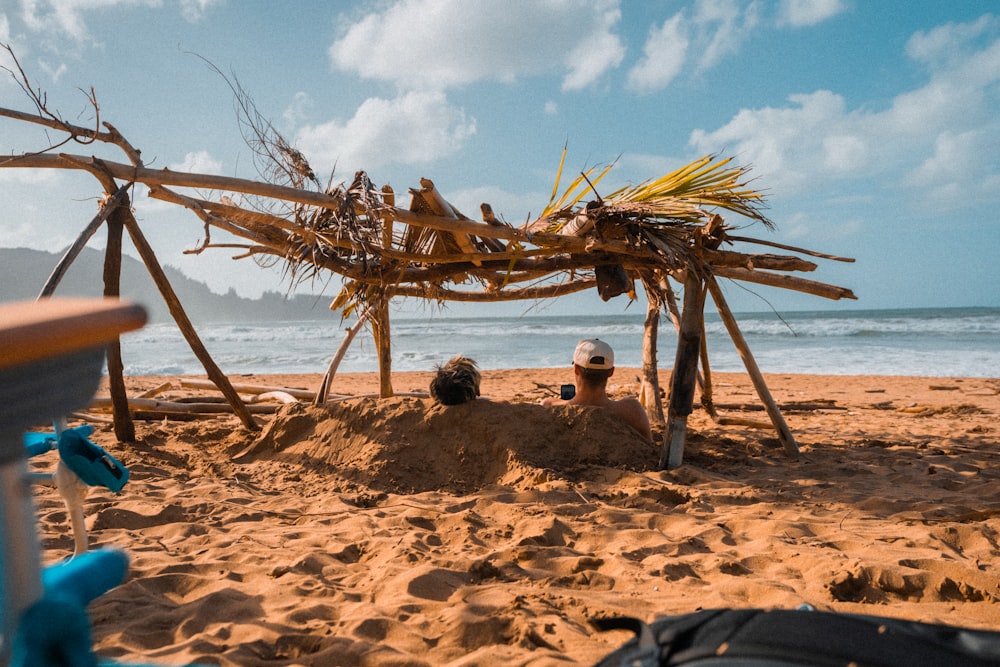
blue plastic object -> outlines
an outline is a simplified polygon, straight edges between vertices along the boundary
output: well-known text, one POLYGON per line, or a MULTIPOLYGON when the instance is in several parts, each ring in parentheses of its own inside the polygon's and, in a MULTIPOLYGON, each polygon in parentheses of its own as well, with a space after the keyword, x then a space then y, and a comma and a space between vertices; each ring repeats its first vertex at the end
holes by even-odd
POLYGON ((122 582, 126 574, 128 566, 128 557, 125 552, 119 549, 106 548, 84 553, 62 562, 47 567, 42 574, 42 583, 46 596, 53 595, 70 598, 84 606, 122 582))
POLYGON ((59 434, 59 455, 76 475, 90 486, 104 486, 118 493, 128 480, 128 469, 101 447, 90 441, 75 428, 69 428, 59 434))
POLYGON ((87 553, 47 568, 42 573, 44 596, 26 610, 22 616, 12 649, 11 667, 95 667, 98 663, 92 649, 91 627, 86 612, 86 606, 94 599, 121 583, 127 571, 128 557, 122 550, 105 549, 87 553))
POLYGON ((129 470, 114 457, 101 447, 87 438, 94 430, 92 425, 82 425, 77 427, 64 429, 59 433, 24 433, 22 438, 29 458, 45 453, 54 448, 58 449, 61 458, 80 479, 89 486, 103 486, 116 493, 120 492, 129 478, 129 470))
POLYGON ((54 434, 44 433, 35 433, 31 432, 23 434, 23 442, 26 449, 27 458, 30 458, 50 451, 57 446, 57 441, 54 434))
POLYGON ((120 492, 129 478, 129 471, 116 459, 105 450, 85 437, 93 430, 89 425, 65 430, 59 435, 58 448, 60 457, 81 480, 90 486, 103 486, 116 493, 120 492))

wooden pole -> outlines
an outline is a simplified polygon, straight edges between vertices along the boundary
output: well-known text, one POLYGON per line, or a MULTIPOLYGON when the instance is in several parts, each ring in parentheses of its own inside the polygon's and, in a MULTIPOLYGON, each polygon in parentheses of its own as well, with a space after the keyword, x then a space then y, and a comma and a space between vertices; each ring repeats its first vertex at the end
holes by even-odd
POLYGON ((759 270, 731 267, 719 267, 714 269, 714 274, 719 277, 743 281, 802 292, 833 300, 846 299, 858 299, 850 289, 818 282, 794 276, 774 274, 759 270))
POLYGON ((702 336, 700 353, 701 373, 702 378, 701 385, 701 405, 713 420, 718 421, 719 416, 715 408, 713 401, 713 388, 708 351, 707 340, 704 323, 704 318, 702 318, 702 336))
POLYGON ((788 454, 795 458, 800 454, 796 441, 771 394, 732 312, 729 308, 721 289, 713 276, 707 275, 706 283, 729 334, 735 345, 756 390, 774 427, 777 431, 779 440, 788 454))
POLYGON ((723 426, 733 425, 738 426, 745 426, 760 429, 774 430, 774 426, 769 422, 765 422, 739 417, 720 416, 715 406, 713 396, 713 389, 707 344, 707 337, 703 330, 701 361, 702 370, 699 375, 701 388, 701 404, 711 419, 716 423, 723 426))
MULTIPOLYGON (((387 217, 382 220, 383 224, 382 235, 382 247, 383 251, 392 249, 393 243, 393 225, 394 221, 392 217, 387 217)), ((383 201, 387 207, 395 207, 395 194, 390 185, 386 184, 381 189, 383 201)))
POLYGON ((694 268, 690 266, 686 271, 684 286, 684 302, 678 335, 678 343, 671 381, 671 388, 666 430, 664 436, 659 464, 661 469, 673 469, 681 466, 687 430, 687 419, 692 411, 697 375, 703 325, 704 290, 702 280, 694 268))
POLYGON ((463 291, 431 286, 427 287, 414 285, 399 285, 391 287, 391 295, 436 300, 444 300, 462 302, 482 302, 495 303, 503 301, 524 300, 536 300, 554 298, 596 287, 596 279, 580 279, 573 282, 534 287, 512 288, 501 292, 473 291, 463 291))
POLYGON ((331 360, 320 386, 313 400, 313 405, 318 406, 323 405, 327 399, 330 385, 337 370, 346 353, 357 334, 363 327, 368 320, 371 310, 369 309, 364 312, 358 319, 356 323, 347 329, 345 336, 335 355, 331 360))
POLYGON ((645 321, 642 352, 643 358, 643 373, 641 394, 644 406, 651 422, 658 425, 664 424, 664 415, 659 386, 657 351, 658 327, 661 311, 662 301, 659 295, 652 286, 644 281, 647 295, 647 309, 645 321))
POLYGON ((74 242, 66 251, 55 267, 40 291, 38 298, 44 298, 52 295, 71 264, 75 260, 91 238, 125 197, 128 189, 133 184, 127 183, 119 188, 103 205, 99 212, 78 236, 74 242))
MULTIPOLYGON (((668 290, 664 292, 668 313, 675 330, 679 336, 681 317, 677 304, 672 291, 668 290)), ((704 317, 702 317, 701 327, 702 335, 702 347, 704 350, 706 345, 705 338, 704 317)), ((700 369, 697 375, 697 381, 700 388, 704 389, 704 381, 700 369)), ((707 372, 709 366, 705 365, 705 371, 707 372)), ((707 361, 707 356, 703 356, 703 358, 707 361)))
MULTIPOLYGON (((122 360, 120 338, 115 339, 107 345, 107 362, 109 391, 113 407, 113 428, 118 442, 136 442, 135 427, 128 406, 128 399, 124 379, 124 365, 122 360)), ((103 278, 104 282, 104 297, 120 298, 120 285, 122 252, 123 220, 128 207, 128 199, 126 195, 107 220, 108 238, 105 252, 103 278)))
POLYGON ((381 398, 387 398, 394 395, 391 379, 391 336, 389 310, 389 299, 385 297, 372 306, 371 322, 377 350, 379 373, 379 383, 380 387, 379 394, 381 398))
POLYGON ((224 373, 219 369, 203 344, 188 317, 160 265, 153 250, 146 240, 133 216, 129 211, 125 217, 124 223, 135 246, 165 301, 172 316, 190 347, 205 369, 208 376, 222 392, 235 413, 249 430, 256 431, 260 428, 224 373))

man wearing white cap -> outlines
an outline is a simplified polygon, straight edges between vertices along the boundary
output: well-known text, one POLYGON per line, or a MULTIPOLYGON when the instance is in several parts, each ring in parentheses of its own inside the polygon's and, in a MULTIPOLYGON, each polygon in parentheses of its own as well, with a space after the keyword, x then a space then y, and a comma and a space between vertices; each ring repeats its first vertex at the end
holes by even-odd
POLYGON ((575 395, 568 399, 556 398, 547 398, 542 401, 542 406, 571 405, 592 406, 605 408, 620 418, 645 437, 648 441, 652 442, 652 434, 647 414, 639 401, 634 396, 616 400, 609 398, 606 391, 607 380, 614 374, 614 352, 608 344, 598 339, 586 339, 579 342, 574 353, 575 395))

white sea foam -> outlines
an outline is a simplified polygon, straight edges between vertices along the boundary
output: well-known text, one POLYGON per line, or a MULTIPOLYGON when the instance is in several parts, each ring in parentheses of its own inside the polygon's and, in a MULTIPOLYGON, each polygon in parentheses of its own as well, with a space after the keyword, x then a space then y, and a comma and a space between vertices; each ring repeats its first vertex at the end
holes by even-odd
MULTIPOLYGON (((753 313, 737 315, 738 324, 760 368, 766 373, 859 374, 889 374, 923 376, 1000 377, 1000 308, 829 312, 753 313)), ((392 366, 395 371, 429 370, 458 353, 474 358, 483 369, 569 367, 573 347, 580 338, 600 337, 614 346, 619 367, 640 367, 645 314, 629 314, 614 316, 528 316, 520 318, 445 318, 400 319, 392 321, 392 366)), ((226 374, 323 373, 344 337, 345 324, 333 315, 328 321, 199 325, 197 333, 217 364, 226 374)), ((153 324, 122 339, 126 371, 131 374, 204 374, 204 370, 174 324, 153 324)), ((721 372, 743 371, 744 365, 718 315, 706 314, 706 334, 712 369, 721 372)), ((344 372, 370 372, 378 369, 375 344, 368 330, 358 335, 339 369, 344 372)), ((664 317, 659 326, 658 363, 662 369, 672 366, 676 341, 673 324, 664 317)))

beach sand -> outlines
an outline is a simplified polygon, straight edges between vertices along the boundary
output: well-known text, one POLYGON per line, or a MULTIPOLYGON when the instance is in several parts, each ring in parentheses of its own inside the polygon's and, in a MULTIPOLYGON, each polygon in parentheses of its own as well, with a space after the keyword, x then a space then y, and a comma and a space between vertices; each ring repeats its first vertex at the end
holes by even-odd
MULTIPOLYGON (((275 415, 260 416, 263 432, 250 433, 232 416, 193 421, 138 421, 136 444, 119 444, 106 424, 91 437, 130 467, 131 479, 119 495, 95 488, 85 503, 91 545, 125 548, 132 559, 127 580, 90 605, 96 649, 102 658, 167 665, 547 665, 592 664, 627 640, 628 632, 596 633, 587 623, 595 616, 632 615, 644 620, 718 607, 793 608, 804 603, 822 609, 1000 630, 1000 379, 766 375, 802 452, 797 461, 787 455, 769 431, 714 424, 700 408, 691 417, 684 464, 674 471, 655 470, 660 451, 599 410, 543 409, 536 402, 570 380, 570 369, 484 371, 483 393, 494 399, 445 409, 419 397, 353 398, 320 410, 303 403, 283 405, 275 415)), ((50 563, 71 555, 73 544, 65 508, 55 490, 37 487, 44 560, 50 563)), ((715 374, 715 400, 724 414, 766 419, 746 375, 715 374)), ((170 381, 157 399, 196 395, 173 378, 127 378, 130 396, 170 381)), ((235 376, 233 382, 316 390, 317 376, 235 376)), ((378 391, 375 374, 337 375, 331 391, 353 395, 378 391)), ((395 392, 426 392, 430 373, 399 373, 392 378, 395 392)), ((636 392, 638 371, 620 368, 611 382, 616 393, 636 392)), ((32 458, 32 468, 50 471, 55 463, 46 456, 32 458)))

